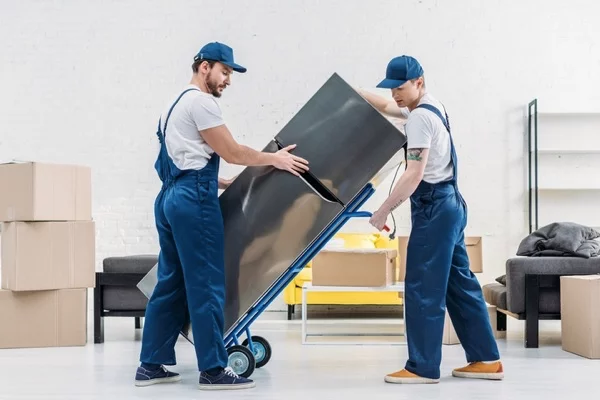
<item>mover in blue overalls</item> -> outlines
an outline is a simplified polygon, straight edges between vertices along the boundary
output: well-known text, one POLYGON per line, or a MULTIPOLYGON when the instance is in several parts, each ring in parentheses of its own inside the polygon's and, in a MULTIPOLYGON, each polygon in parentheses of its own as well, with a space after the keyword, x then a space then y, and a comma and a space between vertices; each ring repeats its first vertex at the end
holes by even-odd
POLYGON ((158 263, 157 283, 146 308, 140 360, 141 364, 136 373, 136 385, 141 386, 180 381, 180 375, 166 369, 163 365, 176 365, 174 346, 186 319, 186 306, 189 311, 198 367, 200 371, 199 389, 236 389, 254 387, 254 381, 236 375, 227 365, 228 358, 223 339, 225 288, 224 253, 224 228, 217 190, 226 188, 231 182, 218 177, 220 157, 232 164, 248 166, 270 165, 297 175, 308 169, 306 161, 289 153, 294 146, 289 146, 275 153, 263 153, 237 143, 225 125, 216 99, 230 83, 230 77, 233 71, 244 73, 246 69, 235 63, 232 49, 226 45, 215 42, 204 46, 194 59, 192 80, 160 118, 157 133, 161 148, 154 166, 162 183, 154 208, 160 248, 158 263))
POLYGON ((369 222, 381 231, 389 214, 410 197, 412 226, 407 251, 405 286, 406 315, 405 320, 408 345, 408 360, 404 369, 386 376, 384 381, 392 383, 437 383, 440 377, 441 349, 446 306, 458 337, 465 351, 468 366, 453 370, 453 376, 468 378, 503 379, 503 369, 480 284, 470 269, 464 239, 464 232, 467 220, 467 206, 457 186, 457 159, 447 115, 442 104, 426 92, 422 66, 413 57, 401 56, 393 59, 388 63, 385 79, 378 84, 379 88, 391 89, 393 100, 389 101, 385 98, 361 91, 365 99, 385 114, 405 119, 405 131, 407 138, 407 167, 391 194, 374 214, 369 222))

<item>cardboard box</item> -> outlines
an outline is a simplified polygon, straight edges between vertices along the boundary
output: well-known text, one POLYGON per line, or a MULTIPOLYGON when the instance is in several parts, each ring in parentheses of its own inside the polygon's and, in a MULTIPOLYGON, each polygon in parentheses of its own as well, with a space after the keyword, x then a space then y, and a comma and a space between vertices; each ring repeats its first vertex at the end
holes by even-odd
MULTIPOLYGON (((449 315, 446 310, 443 334, 442 343, 446 345, 451 345, 460 344, 460 340, 459 340, 449 315)), ((487 307, 490 322, 494 336, 497 339, 506 337, 506 331, 501 332, 497 330, 497 311, 496 307, 488 304, 487 307)))
POLYGON ((1 288, 16 291, 29 291, 74 288, 93 288, 95 284, 95 223, 91 221, 75 221, 71 222, 13 222, 3 223, 2 230, 1 253, 1 288))
MULTIPOLYGON (((465 237, 465 243, 470 264, 470 270, 475 273, 479 273, 483 272, 482 241, 482 237, 465 237)), ((406 261, 408 241, 409 237, 407 236, 398 236, 399 270, 399 279, 403 282, 405 277, 406 267, 406 261)))
POLYGON ((312 264, 312 285, 317 286, 332 286, 377 287, 390 285, 394 283, 397 253, 396 249, 333 249, 323 250, 314 257, 312 264))
POLYGON ((587 275, 585 276, 561 276, 560 281, 562 350, 591 359, 600 359, 600 311, 598 307, 600 303, 600 275, 587 275))
POLYGON ((0 290, 0 348, 22 348, 84 346, 87 342, 87 289, 67 289, 60 290, 29 292, 15 292, 0 290))
POLYGON ((482 273, 483 271, 482 237, 465 237, 465 243, 468 256, 470 264, 470 270, 475 273, 482 273))
POLYGON ((91 168, 82 166, 50 164, 33 162, 24 162, 20 163, 8 163, 0 164, 0 221, 61 221, 92 220, 91 181, 91 168))

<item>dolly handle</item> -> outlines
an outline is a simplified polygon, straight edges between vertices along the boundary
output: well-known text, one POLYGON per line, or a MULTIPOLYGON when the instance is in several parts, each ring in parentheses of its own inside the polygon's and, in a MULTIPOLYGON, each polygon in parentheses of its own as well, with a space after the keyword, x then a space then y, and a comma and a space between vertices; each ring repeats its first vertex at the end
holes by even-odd
MULTIPOLYGON (((369 218, 373 215, 372 214, 371 212, 363 211, 359 211, 355 212, 351 212, 347 213, 347 216, 351 218, 356 217, 364 217, 369 218)), ((390 229, 387 225, 384 225, 383 230, 384 230, 389 233, 390 229)))

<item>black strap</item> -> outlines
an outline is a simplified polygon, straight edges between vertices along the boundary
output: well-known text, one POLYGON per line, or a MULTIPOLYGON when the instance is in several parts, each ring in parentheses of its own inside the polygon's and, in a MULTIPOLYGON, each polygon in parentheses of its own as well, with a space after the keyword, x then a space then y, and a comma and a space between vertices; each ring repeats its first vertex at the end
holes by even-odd
MULTIPOLYGON (((167 125, 171 114, 175 106, 183 96, 187 92, 195 90, 199 91, 198 89, 194 88, 189 88, 182 92, 173 104, 170 109, 167 115, 167 117, 165 123, 164 129, 162 129, 162 133, 163 137, 166 137, 167 125)), ((159 117, 159 129, 160 127, 161 120, 159 117)))

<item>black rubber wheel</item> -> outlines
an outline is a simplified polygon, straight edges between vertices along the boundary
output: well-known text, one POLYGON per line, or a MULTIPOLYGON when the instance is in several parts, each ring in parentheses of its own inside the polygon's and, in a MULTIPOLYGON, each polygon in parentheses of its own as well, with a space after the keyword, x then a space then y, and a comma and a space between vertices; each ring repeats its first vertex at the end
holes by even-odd
MULTIPOLYGON (((264 338, 260 336, 251 336, 253 344, 254 355, 256 362, 256 368, 260 368, 267 364, 271 358, 272 350, 270 345, 268 341, 264 338)), ((248 339, 245 339, 242 345, 248 347, 248 339)))
POLYGON ((247 378, 251 376, 255 369, 256 365, 255 357, 252 353, 247 347, 239 345, 235 345, 227 349, 228 357, 228 366, 238 375, 247 378))

